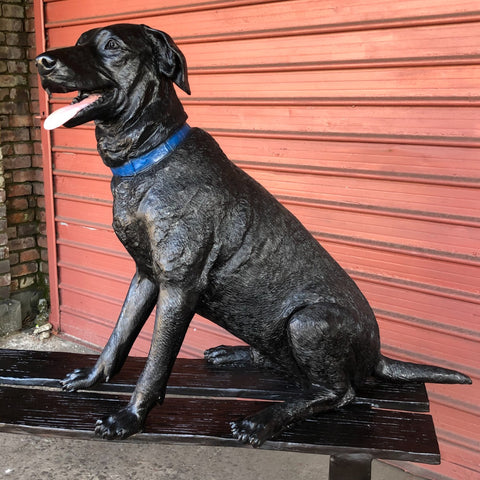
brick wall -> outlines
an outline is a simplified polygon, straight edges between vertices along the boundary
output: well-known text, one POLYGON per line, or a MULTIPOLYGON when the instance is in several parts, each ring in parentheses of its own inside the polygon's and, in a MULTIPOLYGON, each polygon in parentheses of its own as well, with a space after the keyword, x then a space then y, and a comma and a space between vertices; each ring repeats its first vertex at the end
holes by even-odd
POLYGON ((36 55, 33 10, 33 1, 2 0, 0 23, 0 121, 3 163, 3 177, 0 181, 0 296, 4 287, 9 283, 10 297, 21 297, 23 306, 28 310, 28 297, 42 292, 41 296, 45 296, 46 285, 48 285, 42 162, 38 113, 38 93, 36 71, 33 60, 36 55), (6 193, 6 225, 1 202, 6 193), (5 261, 9 262, 9 272, 4 272, 6 265, 5 261), (8 236, 8 245, 5 245, 5 232, 8 236))
POLYGON ((4 174, 2 150, 0 148, 0 299, 4 299, 9 298, 11 281, 10 266, 8 242, 6 210, 6 198, 4 174))

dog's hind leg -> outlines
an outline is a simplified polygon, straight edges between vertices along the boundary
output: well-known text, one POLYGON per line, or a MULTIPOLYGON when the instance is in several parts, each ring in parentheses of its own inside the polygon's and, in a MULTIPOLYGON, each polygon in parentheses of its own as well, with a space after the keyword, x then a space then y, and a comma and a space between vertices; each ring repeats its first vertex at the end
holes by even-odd
POLYGON ((68 374, 62 382, 64 390, 71 391, 87 388, 101 381, 107 381, 121 369, 136 338, 154 308, 158 295, 158 287, 148 279, 137 272, 132 281, 122 309, 114 329, 108 341, 96 363, 92 368, 86 368, 78 369, 68 374))
POLYGON ((344 393, 319 389, 318 391, 312 390, 309 397, 287 402, 274 404, 266 408, 255 414, 236 422, 231 423, 232 434, 243 443, 249 443, 255 447, 259 447, 267 440, 274 437, 280 433, 293 423, 319 413, 339 408, 351 402, 355 396, 352 388, 348 388, 344 393))
POLYGON ((342 407, 354 400, 355 394, 351 386, 347 368, 349 343, 341 328, 338 308, 327 305, 313 305, 296 312, 289 322, 288 327, 289 341, 298 371, 304 376, 303 383, 309 385, 305 390, 304 396, 297 400, 274 404, 255 414, 237 422, 231 424, 233 435, 243 443, 249 443, 256 447, 268 439, 277 435, 291 424, 314 414, 342 407))

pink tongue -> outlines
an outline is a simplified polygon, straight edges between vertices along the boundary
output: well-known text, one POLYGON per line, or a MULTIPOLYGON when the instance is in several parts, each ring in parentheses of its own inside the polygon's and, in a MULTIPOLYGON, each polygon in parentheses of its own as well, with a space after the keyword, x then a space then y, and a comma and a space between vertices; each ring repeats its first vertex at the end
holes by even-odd
POLYGON ((79 112, 83 109, 97 100, 102 96, 98 94, 92 94, 80 102, 73 104, 67 106, 55 111, 47 117, 44 123, 44 129, 51 130, 63 125, 72 118, 79 112))

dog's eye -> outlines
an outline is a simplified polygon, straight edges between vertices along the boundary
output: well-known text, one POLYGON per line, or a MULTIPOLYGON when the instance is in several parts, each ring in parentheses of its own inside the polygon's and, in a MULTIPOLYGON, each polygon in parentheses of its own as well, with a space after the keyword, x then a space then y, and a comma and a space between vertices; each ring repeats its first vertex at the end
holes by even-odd
POLYGON ((114 50, 118 48, 119 46, 117 42, 115 40, 111 39, 106 43, 105 48, 107 50, 114 50))

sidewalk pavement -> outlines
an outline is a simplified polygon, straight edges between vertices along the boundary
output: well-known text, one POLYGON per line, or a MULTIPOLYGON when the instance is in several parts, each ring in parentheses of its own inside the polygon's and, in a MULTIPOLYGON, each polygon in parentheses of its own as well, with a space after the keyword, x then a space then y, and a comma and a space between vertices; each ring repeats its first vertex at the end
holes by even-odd
MULTIPOLYGON (((215 480, 308 480, 328 479, 328 456, 242 448, 208 447, 189 445, 138 444, 128 441, 80 440, 58 437, 48 437, 25 434, 0 433, 0 479, 17 480, 215 480)), ((41 342, 27 331, 0 338, 0 348, 65 351, 84 353, 93 353, 94 351, 69 339, 55 335, 41 342)), ((372 468, 372 480, 421 480, 398 469, 374 460, 372 468)))

